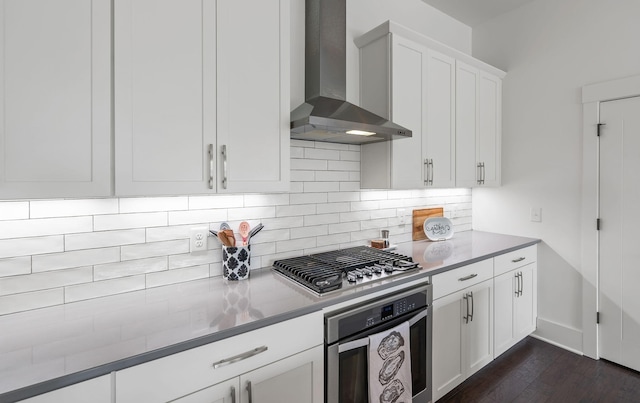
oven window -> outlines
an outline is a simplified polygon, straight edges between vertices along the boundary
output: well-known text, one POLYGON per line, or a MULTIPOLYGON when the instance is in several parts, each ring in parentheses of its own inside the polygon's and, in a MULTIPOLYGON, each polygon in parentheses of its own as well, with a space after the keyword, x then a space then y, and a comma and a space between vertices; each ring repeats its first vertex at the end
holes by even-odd
MULTIPOLYGON (((343 352, 339 354, 339 403, 368 403, 368 347, 363 347, 343 352)), ((410 330, 410 342, 412 377, 412 388, 414 395, 426 389, 428 375, 427 368, 427 348, 426 350, 427 337, 426 318, 414 324, 410 330)))

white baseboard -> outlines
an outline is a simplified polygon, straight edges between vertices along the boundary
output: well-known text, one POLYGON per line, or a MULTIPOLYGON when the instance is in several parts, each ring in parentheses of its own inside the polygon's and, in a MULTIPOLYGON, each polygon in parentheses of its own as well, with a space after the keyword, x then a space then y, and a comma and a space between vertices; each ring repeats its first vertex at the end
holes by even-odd
POLYGON ((577 354, 583 355, 582 340, 582 331, 568 326, 563 325, 538 317, 537 320, 537 329, 531 336, 556 346, 577 354))

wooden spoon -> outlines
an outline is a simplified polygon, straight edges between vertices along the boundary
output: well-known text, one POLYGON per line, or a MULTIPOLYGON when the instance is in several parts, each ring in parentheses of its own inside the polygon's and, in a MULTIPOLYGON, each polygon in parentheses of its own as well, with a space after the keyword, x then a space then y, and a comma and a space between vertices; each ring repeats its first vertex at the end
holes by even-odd
POLYGON ((226 229, 222 231, 225 235, 228 241, 228 246, 234 247, 236 244, 235 236, 232 229, 226 229))
POLYGON ((245 221, 244 221, 240 223, 239 228, 239 233, 242 238, 242 245, 246 247, 248 239, 250 229, 250 225, 245 221))
POLYGON ((218 232, 218 237, 221 243, 225 246, 231 246, 228 239, 226 234, 224 230, 218 232))

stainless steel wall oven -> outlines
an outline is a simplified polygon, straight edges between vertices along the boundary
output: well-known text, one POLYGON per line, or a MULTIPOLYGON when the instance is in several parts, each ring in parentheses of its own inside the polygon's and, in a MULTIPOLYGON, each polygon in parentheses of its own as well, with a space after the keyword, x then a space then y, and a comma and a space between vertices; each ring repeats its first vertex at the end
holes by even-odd
POLYGON ((432 284, 426 283, 415 287, 388 294, 361 304, 328 314, 325 318, 325 389, 326 402, 331 403, 369 403, 368 360, 369 336, 392 328, 406 321, 410 323, 410 348, 413 403, 426 403, 431 401, 432 395, 431 381, 432 361, 431 341, 432 337, 432 284))

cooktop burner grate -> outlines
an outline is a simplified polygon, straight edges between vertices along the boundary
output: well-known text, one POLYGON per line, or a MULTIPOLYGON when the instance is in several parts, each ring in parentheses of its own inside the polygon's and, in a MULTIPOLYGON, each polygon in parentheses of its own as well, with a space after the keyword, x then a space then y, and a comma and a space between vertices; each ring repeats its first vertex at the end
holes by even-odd
MULTIPOLYGON (((276 271, 312 290, 319 294, 321 294, 341 288, 344 276, 353 271, 358 274, 358 278, 365 277, 359 270, 375 267, 386 267, 385 274, 389 275, 394 271, 404 271, 420 267, 412 262, 411 258, 400 254, 364 246, 350 248, 281 260, 274 262, 274 267, 276 271)), ((355 276, 349 275, 349 281, 356 282, 355 276)), ((384 272, 381 268, 377 273, 376 279, 384 272)), ((369 272, 370 277, 374 276, 369 272)))

